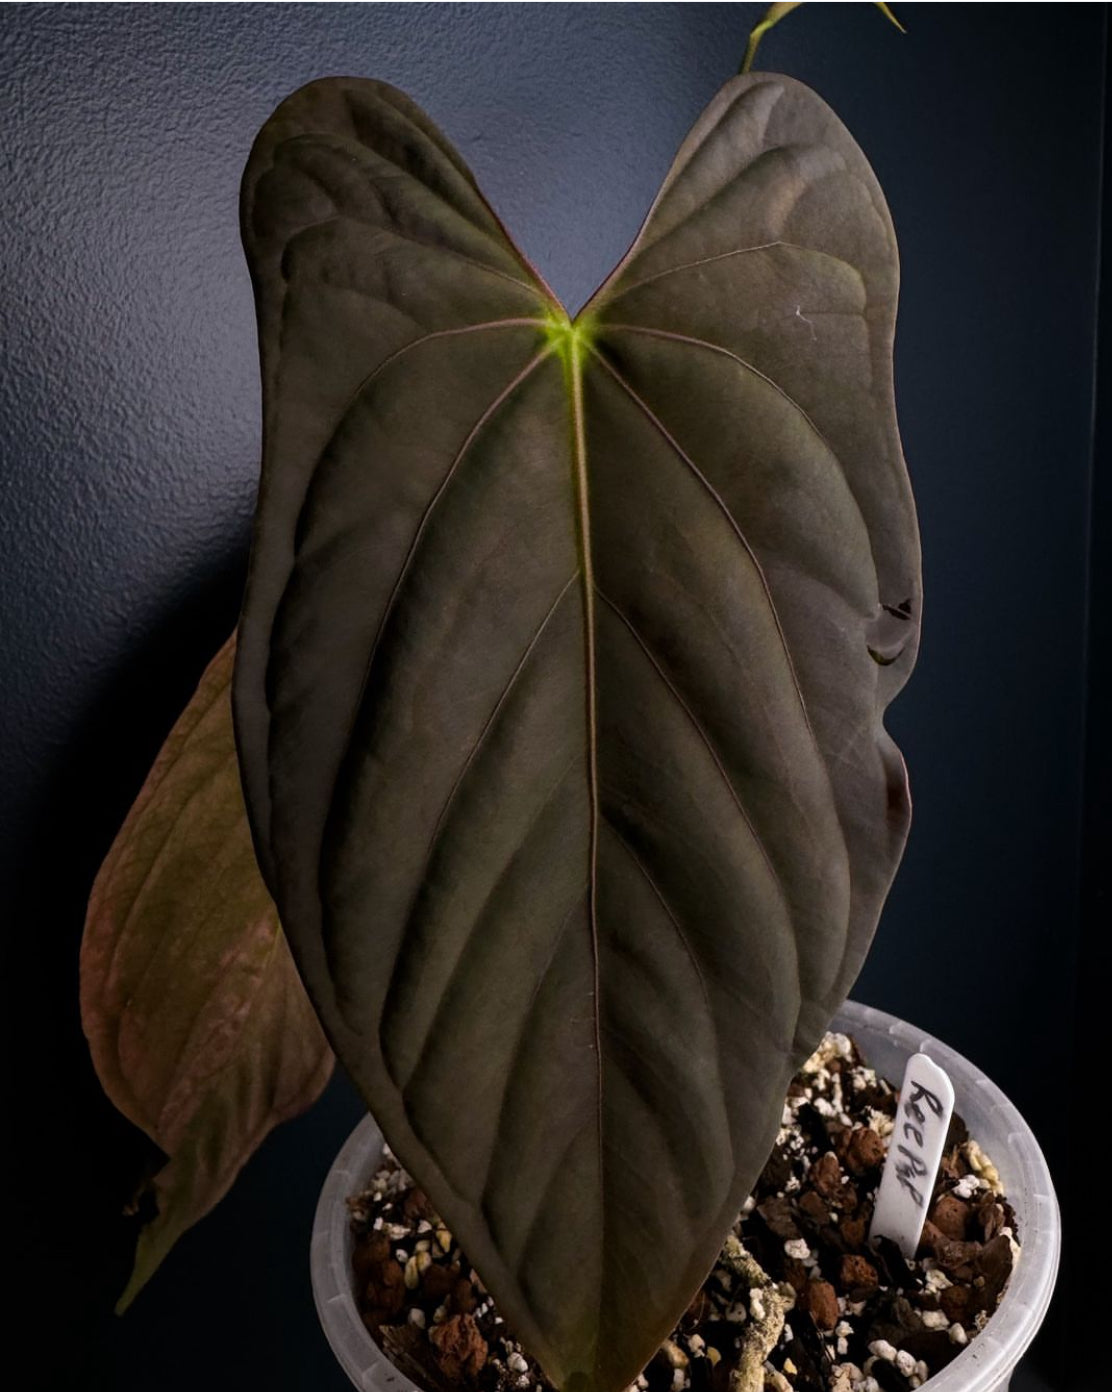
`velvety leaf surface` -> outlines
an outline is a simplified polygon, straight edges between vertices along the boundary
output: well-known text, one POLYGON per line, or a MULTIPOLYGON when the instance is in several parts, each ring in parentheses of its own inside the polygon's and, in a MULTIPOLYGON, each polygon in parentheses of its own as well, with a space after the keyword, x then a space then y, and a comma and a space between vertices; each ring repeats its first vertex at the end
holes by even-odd
POLYGON ((901 853, 909 820, 905 770, 881 717, 914 663, 919 613, 918 534, 892 406, 891 354, 898 278, 893 232, 877 183, 851 137, 816 95, 787 78, 758 75, 729 82, 687 139, 630 254, 572 324, 508 239, 452 148, 407 97, 380 83, 336 78, 310 85, 285 102, 259 135, 244 181, 243 226, 260 319, 266 454, 236 682, 237 735, 258 851, 317 1008, 391 1143, 457 1233, 512 1323, 558 1385, 614 1392, 637 1374, 703 1277, 774 1139, 787 1082, 855 977, 901 853))
POLYGON ((82 1019, 99 1079, 114 1104, 167 1154, 168 1160, 152 1179, 158 1214, 140 1232, 133 1273, 119 1306, 126 1307, 179 1237, 226 1193, 239 1170, 274 1126, 306 1109, 320 1094, 332 1070, 332 1056, 289 953, 253 853, 236 763, 230 697, 235 641, 230 639, 205 672, 197 691, 174 728, 98 874, 90 899, 80 962, 82 1019))

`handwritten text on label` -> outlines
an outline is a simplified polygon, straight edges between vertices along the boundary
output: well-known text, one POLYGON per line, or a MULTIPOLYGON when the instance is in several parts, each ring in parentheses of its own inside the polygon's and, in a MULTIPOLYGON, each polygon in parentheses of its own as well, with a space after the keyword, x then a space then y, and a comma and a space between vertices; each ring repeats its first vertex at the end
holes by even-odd
POLYGON ((897 1243, 907 1258, 913 1256, 918 1246, 940 1164, 954 1106, 954 1089, 947 1074, 928 1056, 919 1052, 908 1060, 869 1237, 887 1236, 897 1243))

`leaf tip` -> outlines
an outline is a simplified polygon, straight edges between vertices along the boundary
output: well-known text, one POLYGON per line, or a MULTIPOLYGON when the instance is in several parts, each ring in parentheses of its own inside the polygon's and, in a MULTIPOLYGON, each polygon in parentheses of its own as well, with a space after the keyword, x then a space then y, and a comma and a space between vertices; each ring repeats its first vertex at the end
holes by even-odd
POLYGON ((880 0, 875 0, 876 6, 887 19, 898 29, 901 34, 907 34, 907 29, 895 15, 886 3, 880 3, 880 0))

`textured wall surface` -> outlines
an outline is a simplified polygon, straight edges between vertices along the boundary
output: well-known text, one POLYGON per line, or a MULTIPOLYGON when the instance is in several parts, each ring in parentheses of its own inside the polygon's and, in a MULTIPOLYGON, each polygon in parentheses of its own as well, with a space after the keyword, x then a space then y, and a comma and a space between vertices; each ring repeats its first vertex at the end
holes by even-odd
MULTIPOLYGON (((341 1388, 309 1303, 306 1240, 319 1178, 359 1108, 341 1083, 314 1114, 273 1136, 224 1207, 184 1242, 124 1322, 106 1315, 127 1261, 117 1214, 142 1149, 96 1091, 76 1016, 76 948, 90 879, 153 754, 207 659, 234 623, 255 483, 259 408, 252 302, 237 235, 237 182, 255 131, 280 98, 311 77, 340 72, 382 77, 409 90, 458 145, 503 219, 569 306, 580 304, 629 242, 684 132, 738 61, 757 5, 5 6, 0 13, 0 697, 0 899, 9 985, 15 1119, 24 1163, 18 1198, 35 1212, 25 1285, 67 1329, 40 1349, 36 1386, 128 1389, 341 1388)), ((807 6, 766 40, 761 62, 814 84, 853 129, 886 189, 901 243, 904 288, 897 349, 897 397, 922 519, 927 597, 920 668, 890 720, 909 760, 917 811, 909 853, 857 994, 935 1031, 981 1064, 1029 1114, 1055 1165, 1067 1156, 1055 1108, 1071 1064, 1094 306, 1104 7, 1056 6, 1050 64, 1048 6, 906 6, 903 38, 866 6, 807 6)))

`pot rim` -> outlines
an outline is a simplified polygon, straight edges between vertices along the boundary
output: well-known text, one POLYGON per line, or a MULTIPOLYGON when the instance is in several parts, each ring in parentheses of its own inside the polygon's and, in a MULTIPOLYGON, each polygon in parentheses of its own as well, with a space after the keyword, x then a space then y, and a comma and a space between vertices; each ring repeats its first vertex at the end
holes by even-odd
MULTIPOLYGON (((848 1000, 836 1013, 829 1028, 857 1035, 871 1066, 886 1075, 903 1072, 899 1061, 918 1051, 928 1054, 948 1072, 954 1084, 958 1110, 998 1168, 1021 1226, 1022 1253, 999 1305, 986 1327, 953 1361, 923 1384, 931 1392, 1001 1392, 1040 1326, 1052 1297, 1060 1259, 1061 1225, 1056 1193, 1044 1156, 1029 1126, 1005 1094, 962 1055, 918 1028, 883 1011, 848 1000)), ((363 1325, 354 1300, 350 1264, 352 1241, 346 1199, 368 1181, 384 1139, 371 1115, 358 1124, 340 1150, 324 1182, 314 1218, 310 1254, 313 1294, 321 1326, 338 1361, 360 1392, 424 1392, 392 1364, 363 1325)))

